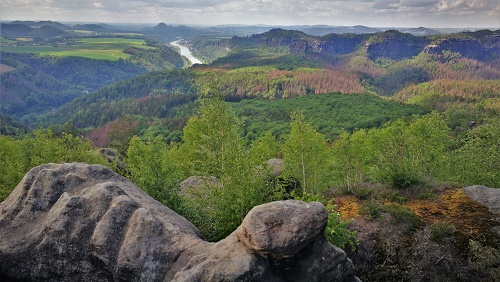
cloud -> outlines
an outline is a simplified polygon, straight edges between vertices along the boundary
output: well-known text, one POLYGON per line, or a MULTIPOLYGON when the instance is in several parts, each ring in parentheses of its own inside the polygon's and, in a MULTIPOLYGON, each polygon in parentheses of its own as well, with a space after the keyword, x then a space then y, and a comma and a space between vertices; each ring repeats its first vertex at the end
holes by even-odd
POLYGON ((129 0, 95 0, 91 1, 71 0, 0 0, 0 11, 2 19, 28 19, 35 20, 46 19, 63 21, 132 22, 163 22, 185 24, 219 24, 223 23, 276 24, 288 25, 293 24, 367 25, 374 26, 447 26, 451 27, 466 26, 497 26, 500 12, 500 3, 496 0, 337 0, 129 0))

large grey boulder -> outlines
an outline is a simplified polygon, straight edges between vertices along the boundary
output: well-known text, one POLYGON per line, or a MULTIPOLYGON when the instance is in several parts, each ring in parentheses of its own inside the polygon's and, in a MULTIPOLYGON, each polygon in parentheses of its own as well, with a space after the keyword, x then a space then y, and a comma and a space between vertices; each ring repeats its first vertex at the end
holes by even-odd
POLYGON ((198 229, 185 219, 153 199, 129 181, 103 166, 75 163, 71 164, 48 164, 37 167, 28 172, 9 197, 0 204, 0 280, 55 281, 355 281, 352 264, 343 251, 330 244, 325 238, 326 210, 318 203, 307 203, 299 201, 281 201, 255 207, 236 231, 225 239, 216 243, 204 242, 198 229))
MULTIPOLYGON (((474 185, 472 186, 466 187, 463 189, 465 194, 471 199, 488 208, 492 215, 492 219, 500 223, 500 188, 489 188, 484 186, 478 185, 474 185)), ((495 226, 492 230, 500 236, 500 226, 495 226)))
POLYGON ((475 201, 487 207, 493 213, 500 215, 500 188, 490 188, 483 186, 477 185, 473 185, 475 186, 470 186, 463 189, 466 195, 475 201))
POLYGON ((271 254, 275 257, 289 257, 295 255, 313 240, 319 236, 325 228, 327 223, 327 213, 324 207, 321 203, 316 202, 304 204, 302 201, 290 200, 265 204, 251 210, 238 228, 235 233, 239 240, 251 250, 264 254, 271 254))

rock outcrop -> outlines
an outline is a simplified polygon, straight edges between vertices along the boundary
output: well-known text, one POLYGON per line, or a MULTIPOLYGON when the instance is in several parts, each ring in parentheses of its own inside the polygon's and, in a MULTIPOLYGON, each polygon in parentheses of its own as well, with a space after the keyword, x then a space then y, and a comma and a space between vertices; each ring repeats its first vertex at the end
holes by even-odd
POLYGON ((353 265, 344 252, 330 244, 324 235, 327 213, 321 204, 296 201, 281 201, 258 206, 252 209, 238 229, 225 239, 215 243, 205 242, 195 226, 182 217, 153 199, 129 181, 103 166, 75 163, 71 164, 47 164, 32 169, 4 202, 0 203, 0 280, 55 281, 357 281, 353 274, 353 265))
MULTIPOLYGON (((500 223, 500 188, 490 188, 483 186, 477 185, 466 187, 463 190, 466 195, 471 199, 485 207, 487 207, 492 214, 491 220, 496 221, 494 222, 500 223)), ((496 225, 491 229, 500 237, 500 225, 496 225)))
POLYGON ((500 215, 500 188, 490 188, 483 186, 477 185, 473 185, 475 186, 470 186, 463 189, 466 195, 475 201, 487 207, 493 213, 500 215))
POLYGON ((398 60, 407 59, 417 55, 423 50, 428 43, 428 39, 421 37, 417 37, 410 34, 404 33, 394 30, 390 30, 373 35, 365 45, 365 54, 372 60, 382 57, 394 60, 398 60))
POLYGON ((482 34, 477 38, 450 38, 442 40, 438 44, 428 45, 424 48, 424 52, 430 54, 441 55, 444 51, 448 51, 456 53, 460 53, 461 56, 481 60, 489 60, 498 58, 500 51, 500 35, 494 34, 482 34))

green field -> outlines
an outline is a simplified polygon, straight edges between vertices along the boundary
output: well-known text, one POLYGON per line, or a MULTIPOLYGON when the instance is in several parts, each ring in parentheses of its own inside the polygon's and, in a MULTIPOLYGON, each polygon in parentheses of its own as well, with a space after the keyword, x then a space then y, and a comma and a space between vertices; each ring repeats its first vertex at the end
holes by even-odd
POLYGON ((77 56, 96 59, 107 60, 127 59, 131 55, 123 53, 123 50, 132 47, 148 49, 153 47, 144 45, 145 41, 142 39, 116 38, 76 38, 73 42, 66 44, 45 45, 33 46, 24 46, 2 47, 2 51, 12 53, 38 53, 46 55, 63 56, 77 56))
POLYGON ((9 43, 14 43, 17 41, 7 39, 3 37, 0 37, 0 44, 9 43))

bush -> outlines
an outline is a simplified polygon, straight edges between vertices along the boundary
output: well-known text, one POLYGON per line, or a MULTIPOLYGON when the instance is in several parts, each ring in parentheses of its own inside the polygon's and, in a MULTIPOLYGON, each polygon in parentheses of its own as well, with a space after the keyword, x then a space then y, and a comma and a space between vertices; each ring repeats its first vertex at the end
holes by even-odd
POLYGON ((352 194, 361 200, 365 200, 369 198, 373 193, 373 189, 366 187, 361 187, 357 186, 352 189, 352 194))
POLYGON ((374 200, 370 200, 365 202, 360 206, 359 213, 361 215, 365 215, 369 216, 373 218, 379 218, 381 215, 380 210, 381 212, 381 209, 379 203, 374 200))
POLYGON ((383 207, 383 210, 387 212, 392 216, 394 223, 399 223, 407 226, 406 227, 405 232, 411 232, 417 229, 420 224, 420 220, 410 208, 408 207, 396 204, 390 204, 383 207))
POLYGON ((500 277, 500 270, 498 267, 500 264, 500 249, 494 248, 493 247, 484 245, 477 241, 469 240, 469 250, 470 254, 469 261, 474 267, 481 271, 486 273, 492 281, 499 281, 500 277))
POLYGON ((406 197, 402 196, 401 196, 396 192, 392 192, 387 195, 387 199, 391 202, 397 203, 402 205, 403 204, 407 201, 406 197))
POLYGON ((430 239, 434 242, 439 243, 443 241, 446 238, 450 236, 455 232, 455 228, 454 225, 448 222, 440 221, 442 222, 437 222, 432 224, 429 226, 430 234, 430 239))

